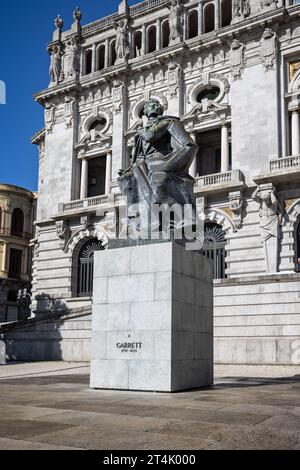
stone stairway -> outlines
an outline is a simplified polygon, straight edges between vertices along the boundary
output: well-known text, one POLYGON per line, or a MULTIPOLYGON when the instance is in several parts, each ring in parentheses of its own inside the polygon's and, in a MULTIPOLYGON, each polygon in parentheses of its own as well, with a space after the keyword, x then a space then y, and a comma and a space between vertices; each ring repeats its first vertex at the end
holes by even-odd
POLYGON ((81 362, 90 360, 91 324, 92 306, 71 309, 67 312, 51 313, 45 316, 14 323, 6 324, 0 326, 0 340, 4 341, 6 348, 6 356, 8 361, 52 361, 81 362))

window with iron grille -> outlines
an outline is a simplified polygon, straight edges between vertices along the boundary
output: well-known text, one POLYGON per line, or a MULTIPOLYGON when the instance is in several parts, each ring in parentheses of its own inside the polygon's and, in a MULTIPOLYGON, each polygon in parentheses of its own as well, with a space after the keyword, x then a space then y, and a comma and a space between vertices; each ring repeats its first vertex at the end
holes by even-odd
POLYGON ((104 249, 102 243, 97 239, 92 239, 85 243, 82 247, 79 254, 78 273, 78 296, 91 296, 93 292, 94 263, 94 254, 96 251, 100 251, 104 249))
POLYGON ((226 252, 225 248, 226 246, 225 233, 219 225, 215 223, 206 223, 204 230, 204 238, 203 253, 209 258, 213 260, 214 268, 214 279, 221 279, 226 278, 226 261, 225 263, 226 252))

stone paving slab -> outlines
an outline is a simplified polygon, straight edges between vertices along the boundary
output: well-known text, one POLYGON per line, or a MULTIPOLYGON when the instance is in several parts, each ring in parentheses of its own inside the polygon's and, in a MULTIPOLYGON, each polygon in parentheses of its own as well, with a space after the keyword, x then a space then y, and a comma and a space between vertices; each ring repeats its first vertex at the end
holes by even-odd
POLYGON ((89 363, 74 363, 58 362, 52 361, 54 362, 44 362, 22 363, 13 363, 11 362, 5 365, 0 365, 0 380, 12 377, 28 377, 37 375, 38 376, 50 376, 54 375, 79 374, 85 374, 89 373, 89 363))
POLYGON ((0 368, 1 401, 0 406, 0 449, 26 450, 55 449, 151 450, 238 449, 300 449, 300 375, 279 377, 217 377, 213 388, 170 394, 139 392, 94 390, 89 389, 89 365, 83 364, 46 363, 42 364, 9 365, 0 368))

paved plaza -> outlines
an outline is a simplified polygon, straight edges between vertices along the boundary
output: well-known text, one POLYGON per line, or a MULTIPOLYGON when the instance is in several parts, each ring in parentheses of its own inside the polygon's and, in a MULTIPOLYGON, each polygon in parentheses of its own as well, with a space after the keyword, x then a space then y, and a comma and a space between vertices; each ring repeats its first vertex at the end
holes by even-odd
MULTIPOLYGON (((1 404, 0 409, 0 449, 66 450, 83 449, 123 450, 224 449, 300 449, 300 375, 278 378, 216 377, 214 388, 171 394, 89 390, 89 366, 85 364, 43 363, 39 364, 11 364, 0 367, 1 404)), ((217 368, 217 374, 223 372, 225 368, 217 368)))

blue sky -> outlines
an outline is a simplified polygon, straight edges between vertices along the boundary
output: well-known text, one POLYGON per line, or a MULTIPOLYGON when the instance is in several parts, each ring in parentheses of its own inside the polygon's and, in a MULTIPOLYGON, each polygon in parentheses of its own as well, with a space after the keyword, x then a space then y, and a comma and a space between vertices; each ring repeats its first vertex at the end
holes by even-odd
MULTIPOLYGON (((46 48, 51 39, 54 28, 54 20, 59 13, 64 20, 64 29, 68 29, 72 21, 72 13, 77 4, 81 9, 83 14, 82 25, 117 11, 119 0, 52 0, 46 1, 30 0, 15 2, 6 0, 1 2, 1 17, 0 40, 1 47, 0 62, 0 80, 5 82, 7 91, 6 105, 0 105, 0 182, 21 186, 33 190, 37 190, 38 165, 37 148, 30 143, 31 137, 43 127, 43 107, 34 101, 32 94, 48 87, 49 79, 48 73, 49 65, 49 57, 46 48)), ((131 0, 130 5, 140 2, 136 0, 131 0)))

